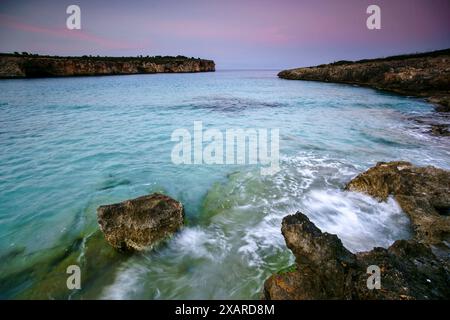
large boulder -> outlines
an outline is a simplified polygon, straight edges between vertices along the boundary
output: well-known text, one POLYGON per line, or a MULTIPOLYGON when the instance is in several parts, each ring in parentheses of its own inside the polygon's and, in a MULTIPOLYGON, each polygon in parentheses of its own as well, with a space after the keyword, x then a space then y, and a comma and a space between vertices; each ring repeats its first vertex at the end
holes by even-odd
POLYGON ((151 246, 175 232, 183 225, 184 217, 184 211, 181 203, 165 195, 155 193, 151 195, 145 196, 115 204, 102 206, 97 209, 98 221, 100 228, 104 234, 106 239, 111 245, 117 249, 125 251, 140 251, 151 246))
POLYGON ((299 212, 284 218, 282 224, 282 232, 286 240, 287 245, 296 256, 296 270, 279 274, 272 275, 264 284, 263 298, 272 300, 345 299, 450 299, 450 273, 433 253, 429 247, 415 240, 399 240, 387 249, 374 247, 373 251, 354 254, 347 250, 336 235, 321 232, 304 214, 299 212), (381 271, 381 289, 369 289, 367 285, 367 267, 377 265, 381 271))
POLYGON ((422 242, 433 245, 439 245, 445 242, 450 243, 450 219, 449 215, 450 205, 450 172, 445 170, 430 166, 424 167, 417 167, 408 162, 400 161, 386 163, 380 162, 374 167, 359 175, 347 184, 346 190, 361 192, 371 195, 381 201, 385 201, 389 195, 393 196, 405 213, 409 216, 415 232, 416 239, 422 242))
POLYGON ((374 167, 359 175, 347 184, 346 190, 366 193, 384 202, 389 196, 393 196, 410 219, 414 232, 414 238, 410 240, 398 240, 387 249, 375 247, 372 251, 353 254, 345 248, 337 236, 321 232, 306 216, 299 212, 283 219, 282 230, 287 245, 296 258, 295 270, 273 275, 265 282, 263 294, 265 299, 450 299, 450 293, 450 223, 449 219, 450 197, 450 172, 432 167, 417 167, 408 162, 399 161, 386 163, 380 162, 374 167), (379 266, 381 273, 381 289, 370 290, 367 286, 367 268, 373 265, 379 266))

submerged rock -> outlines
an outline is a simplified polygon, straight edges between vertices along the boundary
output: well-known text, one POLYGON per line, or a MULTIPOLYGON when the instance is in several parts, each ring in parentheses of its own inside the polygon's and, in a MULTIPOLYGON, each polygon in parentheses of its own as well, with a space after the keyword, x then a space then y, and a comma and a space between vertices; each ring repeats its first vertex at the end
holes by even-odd
POLYGON ((23 299, 27 300, 54 299, 60 300, 75 299, 98 299, 102 294, 104 287, 113 283, 115 279, 115 270, 131 256, 120 253, 107 244, 101 232, 97 230, 91 234, 81 235, 60 246, 23 255, 23 260, 31 262, 29 266, 19 266, 11 271, 6 270, 0 266, 0 299, 23 299), (68 273, 67 268, 74 265, 79 266, 81 273, 81 290, 70 290, 67 286, 68 273))
POLYGON ((434 299, 448 299, 450 295, 450 273, 427 246, 415 240, 399 240, 387 249, 375 247, 372 251, 354 254, 345 248, 339 238, 335 235, 321 232, 303 213, 298 213, 285 217, 282 224, 282 232, 286 240, 287 245, 295 255, 297 267, 295 271, 272 275, 264 284, 263 298, 277 300, 294 299, 434 299), (367 285, 367 268, 373 265, 379 266, 381 273, 381 289, 369 289, 367 285))
POLYGON ((408 162, 399 161, 379 164, 354 178, 346 187, 347 190, 364 192, 383 202, 391 195, 396 199, 403 210, 410 218, 415 234, 414 239, 397 241, 387 249, 375 247, 372 251, 353 254, 345 248, 339 238, 335 235, 321 232, 306 216, 299 212, 283 219, 282 232, 288 246, 296 258, 296 269, 290 272, 272 275, 265 283, 263 295, 266 299, 450 299, 450 267, 449 263, 450 253, 449 245, 450 225, 449 217, 450 199, 450 172, 432 167, 417 167, 408 162), (367 268, 372 265, 379 266, 381 273, 381 288, 370 290, 367 286, 367 268))
POLYGON ((103 232, 107 241, 116 249, 127 251, 142 250, 152 245, 170 235, 176 231, 183 225, 184 215, 183 207, 181 203, 165 195, 155 193, 151 195, 145 196, 115 204, 102 206, 97 209, 98 221, 100 228, 103 232))
POLYGON ((440 136, 450 136, 449 126, 445 124, 432 124, 431 127, 431 132, 433 135, 440 136))
POLYGON ((347 184, 346 190, 361 192, 367 193, 381 201, 386 200, 389 195, 393 196, 405 213, 409 216, 415 232, 415 238, 420 241, 429 244, 437 245, 443 243, 443 241, 450 242, 450 219, 449 215, 450 203, 450 172, 430 166, 424 167, 417 167, 408 162, 400 161, 395 162, 380 163, 359 175, 347 184))
POLYGON ((423 115, 419 116, 415 115, 408 119, 418 124, 422 127, 427 127, 428 130, 421 132, 426 132, 434 136, 443 137, 450 137, 450 114, 441 112, 437 113, 433 113, 428 115, 423 115))

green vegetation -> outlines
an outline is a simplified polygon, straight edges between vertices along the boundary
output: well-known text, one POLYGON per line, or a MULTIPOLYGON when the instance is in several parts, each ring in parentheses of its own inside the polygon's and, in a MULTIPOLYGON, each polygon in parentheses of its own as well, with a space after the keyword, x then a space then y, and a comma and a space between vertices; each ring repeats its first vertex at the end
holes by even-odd
POLYGON ((277 273, 280 275, 287 273, 293 272, 297 271, 297 266, 298 265, 294 264, 290 266, 289 266, 278 271, 277 273))
POLYGON ((109 56, 94 56, 90 55, 76 56, 60 56, 42 55, 34 54, 26 52, 19 53, 18 51, 13 53, 0 53, 0 56, 7 57, 32 57, 35 59, 43 58, 41 59, 75 59, 95 61, 112 61, 116 62, 137 61, 151 62, 152 63, 161 64, 183 62, 187 60, 201 60, 200 58, 188 57, 180 55, 174 56, 160 56, 162 55, 151 56, 147 55, 147 56, 140 55, 135 57, 131 56, 126 57, 126 56, 119 57, 109 56))

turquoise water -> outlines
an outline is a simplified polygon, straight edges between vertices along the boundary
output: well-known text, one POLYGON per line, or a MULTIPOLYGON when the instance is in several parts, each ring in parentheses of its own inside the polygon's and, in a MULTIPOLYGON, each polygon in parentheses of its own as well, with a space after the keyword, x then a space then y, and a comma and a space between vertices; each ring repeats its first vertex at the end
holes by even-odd
MULTIPOLYGON (((84 284, 84 295, 96 298, 258 298, 265 277, 293 263, 293 257, 286 248, 279 229, 282 217, 301 209, 322 229, 339 235, 347 247, 354 251, 368 250, 375 246, 389 246, 395 239, 409 237, 409 222, 394 201, 379 203, 366 196, 341 191, 343 185, 358 173, 380 161, 408 160, 418 164, 450 168, 450 146, 445 138, 429 136, 426 125, 413 121, 414 117, 432 115, 432 106, 420 100, 398 96, 360 87, 277 79, 275 71, 219 71, 214 73, 144 75, 51 79, 1 80, 0 85, 0 284, 2 298, 17 298, 32 290, 38 297, 53 298, 50 293, 38 289, 41 278, 33 273, 19 272, 40 265, 50 251, 68 247, 79 236, 85 241, 97 230, 96 209, 99 205, 117 202, 157 191, 163 192, 181 201, 186 207, 187 225, 183 230, 155 250, 116 260, 106 261, 108 268, 102 271, 107 277, 101 281, 84 284), (272 176, 261 176, 258 167, 253 165, 174 165, 171 161, 171 132, 179 127, 192 131, 195 120, 201 120, 205 128, 280 128, 281 171, 272 176)), ((84 245, 74 249, 79 261, 85 260, 84 245)))

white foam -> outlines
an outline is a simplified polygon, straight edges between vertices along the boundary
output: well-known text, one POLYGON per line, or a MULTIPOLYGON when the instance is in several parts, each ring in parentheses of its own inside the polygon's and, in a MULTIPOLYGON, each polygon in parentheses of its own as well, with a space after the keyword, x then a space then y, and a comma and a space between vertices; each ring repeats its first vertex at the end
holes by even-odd
POLYGON ((286 247, 281 231, 281 220, 287 215, 301 210, 323 231, 337 234, 350 251, 368 250, 375 246, 387 247, 395 240, 408 237, 409 221, 393 199, 380 203, 365 195, 341 191, 341 186, 360 170, 338 159, 329 159, 308 153, 282 159, 284 170, 271 177, 261 177, 258 170, 233 174, 226 185, 212 189, 211 199, 215 199, 214 214, 203 225, 185 228, 170 240, 167 245, 155 252, 147 252, 142 259, 137 259, 124 265, 113 284, 105 292, 105 297, 112 298, 132 297, 135 290, 142 290, 150 298, 176 298, 195 299, 257 297, 265 280, 269 275, 294 262, 294 257, 286 247))
POLYGON ((139 283, 141 278, 146 274, 148 270, 145 266, 137 264, 129 265, 128 263, 124 263, 117 272, 116 278, 113 284, 105 287, 101 296, 101 299, 112 300, 120 300, 129 299, 136 292, 140 289, 139 283))
POLYGON ((353 252, 369 250, 376 246, 384 247, 388 247, 396 240, 410 237, 410 221, 393 198, 389 198, 387 202, 379 202, 369 196, 358 193, 348 192, 337 190, 313 190, 306 195, 302 201, 303 211, 321 230, 338 235, 346 247, 353 252))
POLYGON ((198 227, 192 227, 190 228, 186 228, 176 236, 170 244, 170 247, 175 250, 180 252, 180 254, 185 254, 197 258, 206 258, 215 261, 219 259, 223 259, 226 254, 229 250, 230 246, 227 242, 227 240, 220 230, 211 228, 205 229, 198 227))

